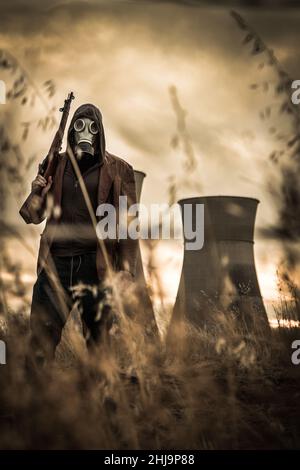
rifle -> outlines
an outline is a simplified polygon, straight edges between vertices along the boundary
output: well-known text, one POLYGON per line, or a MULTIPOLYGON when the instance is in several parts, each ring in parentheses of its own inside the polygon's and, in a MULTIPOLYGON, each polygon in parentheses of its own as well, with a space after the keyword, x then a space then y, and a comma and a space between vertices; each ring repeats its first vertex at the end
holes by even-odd
MULTIPOLYGON (((64 102, 64 106, 58 110, 63 113, 62 114, 61 120, 57 131, 55 135, 47 156, 39 166, 38 173, 44 177, 48 181, 49 176, 54 177, 59 160, 59 153, 62 146, 62 142, 70 110, 72 100, 75 98, 73 92, 70 92, 67 98, 64 102)), ((32 191, 22 206, 19 212, 26 223, 29 223, 36 218, 39 207, 36 203, 32 204, 32 202, 37 202, 33 199, 38 197, 44 188, 37 188, 36 190, 32 191), (30 206, 38 206, 32 208, 30 206)))
POLYGON ((63 113, 62 114, 61 120, 57 131, 55 135, 49 151, 47 156, 44 160, 39 166, 39 174, 41 175, 48 181, 49 176, 54 176, 57 168, 59 153, 61 149, 63 137, 69 114, 71 103, 75 97, 72 91, 64 102, 64 106, 58 110, 63 113))

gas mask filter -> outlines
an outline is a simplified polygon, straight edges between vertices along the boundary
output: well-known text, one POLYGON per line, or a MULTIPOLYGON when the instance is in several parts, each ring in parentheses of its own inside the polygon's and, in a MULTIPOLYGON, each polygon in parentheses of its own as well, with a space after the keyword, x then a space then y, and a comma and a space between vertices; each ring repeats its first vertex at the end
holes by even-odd
POLYGON ((95 151, 95 146, 96 136, 99 132, 98 128, 97 123, 89 118, 84 117, 82 118, 78 118, 74 123, 73 130, 74 128, 74 136, 76 148, 76 153, 79 159, 83 155, 81 154, 85 153, 89 154, 94 157, 95 151))

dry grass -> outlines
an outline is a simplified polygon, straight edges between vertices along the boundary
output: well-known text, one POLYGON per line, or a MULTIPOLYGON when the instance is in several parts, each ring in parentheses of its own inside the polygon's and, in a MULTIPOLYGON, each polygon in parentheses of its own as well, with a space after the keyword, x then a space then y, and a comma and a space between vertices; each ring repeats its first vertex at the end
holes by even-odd
POLYGON ((221 319, 222 327, 213 333, 198 330, 184 321, 175 333, 177 341, 155 343, 144 336, 142 328, 134 318, 119 319, 119 327, 111 336, 111 344, 100 348, 93 356, 88 356, 78 330, 69 325, 68 335, 59 349, 55 363, 35 375, 28 374, 24 364, 27 324, 20 316, 11 316, 12 320, 5 335, 8 347, 8 364, 1 367, 0 447, 8 449, 128 449, 184 449, 242 449, 291 448, 300 446, 300 413, 298 408, 300 368, 291 364, 291 341, 300 337, 300 330, 277 328, 268 339, 241 336, 228 318, 221 319))

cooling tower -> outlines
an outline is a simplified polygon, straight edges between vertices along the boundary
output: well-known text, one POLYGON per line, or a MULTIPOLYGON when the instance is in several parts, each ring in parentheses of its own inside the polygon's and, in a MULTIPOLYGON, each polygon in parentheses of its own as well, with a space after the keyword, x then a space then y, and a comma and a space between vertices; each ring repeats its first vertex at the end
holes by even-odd
POLYGON ((142 188, 144 180, 144 179, 146 176, 147 175, 143 172, 138 170, 134 170, 134 175, 135 179, 136 191, 137 201, 139 204, 141 197, 142 188))
POLYGON ((195 228, 196 204, 204 204, 204 244, 202 248, 196 251, 186 249, 187 238, 184 234, 185 247, 182 272, 171 324, 186 316, 194 324, 201 327, 215 327, 217 320, 218 312, 232 311, 239 324, 248 331, 261 331, 269 328, 267 316, 262 299, 256 273, 254 254, 254 229, 258 200, 250 198, 225 196, 213 196, 209 197, 199 197, 180 200, 180 204, 184 230, 186 224, 190 222, 184 215, 183 209, 185 204, 190 204, 192 208, 192 223, 195 228))
MULTIPOLYGON (((140 311, 140 315, 143 319, 147 332, 151 335, 158 336, 158 330, 153 309, 152 303, 149 295, 145 278, 141 254, 140 245, 138 249, 136 271, 136 275, 137 293, 141 307, 140 311)), ((134 170, 135 182, 136 186, 137 202, 140 202, 141 195, 144 178, 147 176, 143 171, 134 170)))

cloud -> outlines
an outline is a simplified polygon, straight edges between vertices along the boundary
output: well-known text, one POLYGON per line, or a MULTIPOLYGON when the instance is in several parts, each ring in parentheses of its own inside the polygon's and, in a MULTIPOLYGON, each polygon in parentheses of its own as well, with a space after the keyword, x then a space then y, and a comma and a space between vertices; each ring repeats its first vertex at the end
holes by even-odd
MULTIPOLYGON (((228 13, 229 2, 222 2, 222 8, 185 8, 182 2, 128 1, 66 2, 52 1, 46 4, 36 1, 3 1, 0 7, 0 41, 16 54, 36 82, 40 83, 49 78, 55 79, 58 91, 56 102, 57 108, 70 88, 76 92, 76 103, 93 101, 102 108, 110 150, 129 159, 131 163, 148 173, 148 177, 158 185, 156 196, 161 200, 167 197, 166 179, 168 175, 183 172, 182 149, 171 150, 170 141, 176 130, 176 121, 168 94, 168 87, 172 84, 177 86, 182 104, 188 111, 187 125, 200 164, 196 175, 209 193, 236 191, 247 196, 257 193, 264 199, 264 191, 245 182, 244 176, 255 182, 262 176, 260 167, 271 148, 268 131, 259 120, 258 113, 265 97, 249 92, 249 83, 257 78, 257 66, 242 44, 242 35, 228 13), (253 141, 244 141, 245 131, 254 136, 253 141)), ((261 12, 254 8, 244 12, 247 19, 279 55, 284 66, 290 66, 294 75, 300 74, 299 61, 293 60, 297 55, 299 12, 285 9, 280 12, 261 12)), ((35 141, 37 148, 46 151, 51 139, 45 140, 44 136, 36 136, 35 141)), ((147 200, 151 199, 150 190, 143 193, 147 200)), ((196 7, 201 2, 185 2, 196 7)))

